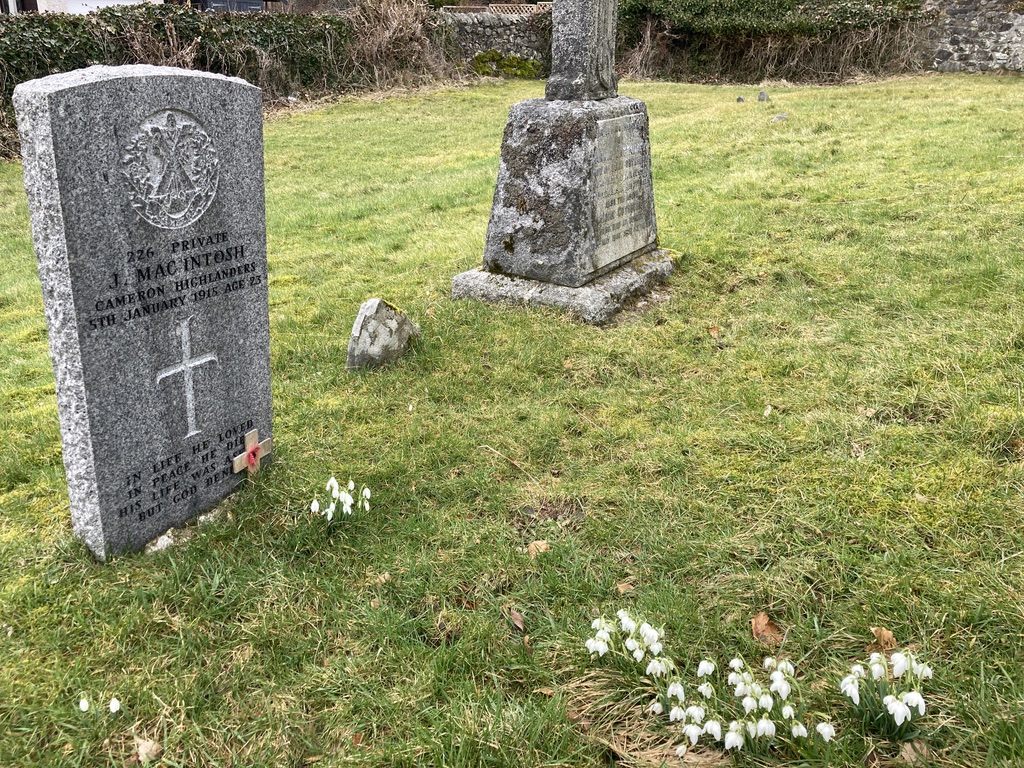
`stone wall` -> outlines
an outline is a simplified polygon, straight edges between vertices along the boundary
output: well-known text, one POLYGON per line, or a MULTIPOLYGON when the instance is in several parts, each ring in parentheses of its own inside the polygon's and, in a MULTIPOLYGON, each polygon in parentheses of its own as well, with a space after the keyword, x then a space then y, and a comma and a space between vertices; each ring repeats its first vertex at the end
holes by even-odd
POLYGON ((453 32, 455 41, 466 59, 471 60, 477 53, 496 50, 506 56, 511 55, 543 62, 549 58, 550 52, 544 48, 550 45, 550 41, 530 15, 522 15, 487 12, 452 12, 444 9, 439 16, 453 32))
POLYGON ((936 23, 937 42, 934 65, 939 71, 954 72, 967 72, 1001 70, 1024 71, 1024 13, 1024 5, 1005 0, 941 0, 939 4, 928 7, 938 12, 936 23))

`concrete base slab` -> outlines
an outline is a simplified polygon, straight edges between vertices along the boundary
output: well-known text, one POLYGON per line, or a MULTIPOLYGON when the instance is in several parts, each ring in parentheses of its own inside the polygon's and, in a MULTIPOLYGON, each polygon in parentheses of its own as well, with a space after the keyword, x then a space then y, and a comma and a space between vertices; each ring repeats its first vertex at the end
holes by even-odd
POLYGON ((608 322, 631 300, 649 293, 672 274, 674 269, 671 258, 666 251, 656 251, 646 256, 638 258, 580 287, 575 288, 524 278, 490 273, 478 268, 456 275, 452 282, 452 298, 530 306, 552 306, 567 310, 587 323, 598 325, 608 322))

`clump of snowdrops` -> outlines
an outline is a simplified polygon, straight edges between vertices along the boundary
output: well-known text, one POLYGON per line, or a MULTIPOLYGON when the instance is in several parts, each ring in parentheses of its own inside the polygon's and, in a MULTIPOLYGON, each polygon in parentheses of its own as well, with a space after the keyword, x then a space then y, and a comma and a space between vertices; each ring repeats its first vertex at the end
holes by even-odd
POLYGON ((370 507, 371 490, 363 484, 357 496, 353 496, 356 490, 356 485, 350 478, 346 488, 341 488, 336 478, 332 475, 326 485, 326 490, 330 497, 330 501, 322 508, 318 499, 314 498, 310 506, 310 512, 326 517, 327 523, 331 523, 340 504, 342 514, 349 516, 353 514, 354 509, 360 509, 369 513, 370 507))
POLYGON ((920 661, 909 651, 893 652, 888 660, 880 653, 872 653, 865 665, 855 664, 851 667, 850 672, 840 683, 840 691, 853 703, 854 711, 860 715, 864 729, 875 730, 884 735, 901 740, 909 737, 913 728, 912 723, 925 715, 926 703, 921 691, 925 680, 931 679, 933 675, 931 667, 920 661))
POLYGON ((682 738, 676 750, 680 757, 699 744, 719 744, 727 751, 748 750, 759 753, 788 748, 800 755, 812 754, 835 737, 835 729, 829 721, 811 722, 801 703, 795 665, 789 660, 766 657, 759 668, 749 668, 739 656, 729 661, 727 678, 714 660, 705 659, 700 662, 693 680, 686 682, 676 663, 664 653, 664 631, 634 617, 624 610, 619 610, 616 623, 600 617, 591 624, 595 634, 586 641, 586 649, 594 659, 610 654, 630 659, 653 681, 658 692, 647 708, 652 715, 666 717, 682 738))

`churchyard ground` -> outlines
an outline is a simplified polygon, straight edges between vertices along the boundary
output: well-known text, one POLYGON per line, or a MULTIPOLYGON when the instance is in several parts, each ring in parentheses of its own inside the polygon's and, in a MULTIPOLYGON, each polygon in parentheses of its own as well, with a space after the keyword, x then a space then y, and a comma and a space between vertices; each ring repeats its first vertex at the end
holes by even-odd
MULTIPOLYGON (((0 164, 0 625, 0 765, 123 765, 137 751, 133 735, 161 744, 165 765, 610 765, 608 729, 582 680, 594 667, 582 645, 594 616, 625 607, 666 628, 665 650, 688 669, 705 657, 781 655, 801 662, 807 707, 837 725, 831 765, 896 760, 901 747, 862 731, 837 684, 883 626, 935 667, 920 735, 935 766, 1013 765, 1024 751, 1024 535, 1020 526, 1024 415, 1020 387, 1024 349, 1024 180, 1024 112, 1019 79, 928 76, 833 88, 767 86, 771 101, 756 102, 758 88, 623 83, 619 91, 648 102, 660 243, 678 256, 678 270, 665 290, 606 329, 594 329, 559 315, 449 300, 450 277, 480 262, 508 105, 543 92, 536 82, 359 99, 273 117, 265 129, 275 462, 221 507, 227 514, 175 550, 99 564, 72 538, 46 330, 19 164, 0 164), (349 329, 362 300, 381 295, 406 310, 424 329, 411 354, 383 370, 353 374, 344 370, 349 329), (327 525, 308 508, 330 475, 372 487, 373 510, 327 525), (763 610, 786 633, 781 645, 763 646, 751 636, 750 619, 763 610)), ((671 735, 640 707, 622 727, 671 735)), ((740 752, 741 765, 769 761, 740 752)))

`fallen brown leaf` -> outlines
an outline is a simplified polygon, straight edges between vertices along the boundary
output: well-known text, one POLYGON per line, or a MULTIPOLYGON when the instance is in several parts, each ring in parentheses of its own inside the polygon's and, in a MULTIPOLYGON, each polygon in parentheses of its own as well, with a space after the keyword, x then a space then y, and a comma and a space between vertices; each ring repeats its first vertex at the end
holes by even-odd
POLYGON ((877 650, 883 652, 894 649, 897 644, 896 640, 892 632, 887 629, 879 627, 872 627, 871 630, 876 642, 868 646, 867 651, 873 651, 877 650))
POLYGON ((925 504, 929 503, 929 498, 924 495, 919 493, 915 493, 914 496, 915 501, 920 504, 925 504))
POLYGON ((877 410, 873 408, 858 406, 856 410, 857 410, 858 415, 868 419, 872 418, 877 414, 877 410))
POLYGON ((379 598, 373 598, 370 602, 370 607, 373 609, 379 609, 381 603, 380 602, 379 598))
POLYGON ((900 753, 900 759, 910 765, 923 765, 928 761, 929 755, 929 748, 925 742, 918 740, 914 740, 903 743, 900 753))
POLYGON ((378 585, 383 585, 390 581, 393 578, 389 572, 384 572, 376 577, 374 581, 378 585))
POLYGON ((536 540, 529 544, 527 548, 527 552, 531 559, 535 559, 540 554, 551 550, 548 540, 536 540))
POLYGON ((364 740, 363 735, 359 732, 355 732, 352 737, 352 741, 353 745, 358 746, 362 744, 364 740))
POLYGON ((751 619, 751 625, 753 637, 766 645, 776 645, 780 643, 783 638, 784 634, 780 627, 776 623, 772 621, 764 611, 760 611, 756 616, 751 619))
POLYGON ((525 633, 525 624, 522 615, 514 609, 510 609, 508 618, 513 624, 517 628, 522 632, 525 633))
POLYGON ((617 590, 620 594, 624 594, 628 592, 633 591, 635 588, 633 584, 629 582, 622 582, 617 584, 617 590))
POLYGON ((554 697, 555 693, 554 689, 546 687, 534 689, 533 693, 539 693, 549 697, 554 697))
POLYGON ((720 331, 719 326, 715 325, 708 327, 708 332, 711 337, 715 339, 719 339, 720 331))
POLYGON ((134 736, 136 754, 139 761, 143 766, 159 758, 163 750, 162 745, 154 741, 134 736))

